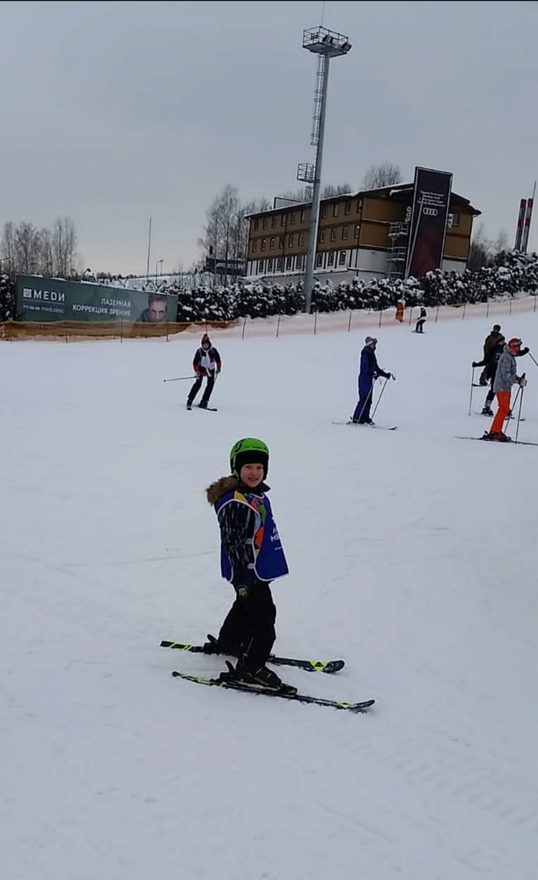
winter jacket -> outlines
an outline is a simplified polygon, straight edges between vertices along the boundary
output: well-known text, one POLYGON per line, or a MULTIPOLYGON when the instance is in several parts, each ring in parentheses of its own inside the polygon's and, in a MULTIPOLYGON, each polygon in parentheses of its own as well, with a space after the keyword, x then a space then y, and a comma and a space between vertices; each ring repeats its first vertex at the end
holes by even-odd
POLYGON ((492 380, 495 376, 499 360, 503 353, 505 347, 505 343, 496 343, 489 352, 488 357, 484 358, 480 361, 474 362, 473 366, 477 367, 481 366, 485 366, 485 379, 492 380))
POLYGON ((218 351, 215 347, 211 346, 207 351, 202 348, 198 348, 193 359, 193 369, 197 376, 202 377, 212 375, 221 371, 221 359, 218 351))
POLYGON ((484 360, 486 363, 489 359, 495 347, 498 343, 502 336, 501 332, 495 331, 491 331, 484 341, 483 350, 484 360))
POLYGON ((358 380, 359 392, 362 390, 367 392, 371 387, 375 378, 381 376, 388 379, 391 374, 384 371, 379 367, 375 352, 370 345, 365 345, 361 353, 359 376, 358 380))
POLYGON ((510 352, 507 345, 505 345, 503 352, 498 362, 493 385, 493 390, 496 394, 499 391, 511 391, 512 385, 520 381, 520 377, 517 376, 516 367, 516 359, 510 352))
POLYGON ((234 586, 251 586, 260 581, 267 582, 284 575, 288 574, 288 567, 267 494, 269 487, 262 483, 255 494, 234 477, 224 477, 211 485, 207 491, 207 500, 214 506, 219 522, 221 537, 221 574, 227 580, 232 582, 234 586))

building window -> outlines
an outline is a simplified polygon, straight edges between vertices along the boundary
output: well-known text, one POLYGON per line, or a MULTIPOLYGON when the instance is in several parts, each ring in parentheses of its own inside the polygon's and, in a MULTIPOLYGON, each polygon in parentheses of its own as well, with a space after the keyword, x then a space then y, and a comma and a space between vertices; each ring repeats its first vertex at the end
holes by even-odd
POLYGON ((296 213, 297 212, 293 211, 290 216, 290 224, 293 225, 295 224, 296 220, 296 213))
POLYGON ((267 262, 267 272, 272 272, 273 270, 273 262, 274 262, 272 258, 269 258, 267 262))
POLYGON ((321 230, 320 229, 318 238, 320 243, 323 243, 325 240, 325 230, 321 230))
POLYGON ((284 247, 284 238, 285 237, 281 236, 279 238, 279 248, 283 249, 284 247))
POLYGON ((257 252, 258 246, 258 241, 254 239, 252 249, 253 252, 257 252))
POLYGON ((337 231, 335 227, 334 226, 331 230, 330 235, 330 241, 335 241, 336 239, 336 231, 337 231))
POLYGON ((346 251, 341 251, 339 255, 339 265, 345 265, 346 261, 346 251))
POLYGON ((300 222, 303 223, 305 222, 306 218, 306 209, 302 209, 301 211, 300 218, 300 222))
POLYGON ((259 219, 255 219, 254 224, 254 231, 257 231, 259 227, 259 219))
POLYGON ((295 237, 293 233, 290 233, 288 236, 288 246, 293 246, 294 244, 294 239, 295 237))
POLYGON ((359 238, 360 230, 360 226, 358 225, 356 225, 354 229, 354 238, 357 239, 359 238))
POLYGON ((270 240, 270 249, 273 250, 274 250, 276 242, 276 239, 273 235, 270 240))
POLYGON ((347 240, 349 235, 349 226, 344 226, 342 230, 342 238, 343 240, 347 240))
POLYGON ((268 219, 266 215, 263 219, 263 221, 262 225, 263 229, 267 229, 268 219))
POLYGON ((448 214, 448 228, 450 229, 459 226, 460 222, 460 215, 457 213, 452 213, 448 214))
POLYGON ((322 205, 321 210, 321 217, 322 219, 326 219, 327 215, 327 207, 326 205, 322 205))
POLYGON ((265 238, 261 240, 261 248, 260 248, 262 252, 266 249, 266 240, 265 238))
POLYGON ((322 266, 323 260, 323 253, 318 253, 316 256, 316 268, 320 268, 322 266))
POLYGON ((356 210, 356 212, 359 213, 362 206, 362 202, 359 198, 357 201, 356 210))
POLYGON ((271 219, 271 226, 273 229, 276 225, 277 218, 276 215, 273 215, 271 219))
POLYGON ((297 258, 297 268, 300 269, 304 269, 305 259, 305 255, 299 255, 297 258))
POLYGON ((339 203, 335 203, 333 206, 333 217, 338 217, 339 215, 339 203))
POLYGON ((263 259, 258 262, 258 274, 259 274, 263 273, 264 269, 265 262, 263 259))
POLYGON ((277 263, 277 270, 279 271, 283 271, 284 269, 284 259, 281 257, 279 257, 277 263))
POLYGON ((305 233, 301 232, 298 237, 298 244, 300 245, 304 245, 304 234, 305 233))
POLYGON ((280 219, 281 221, 280 225, 283 226, 287 225, 286 224, 286 215, 284 214, 282 214, 280 219))
POLYGON ((286 270, 291 270, 292 266, 292 258, 293 257, 289 256, 286 259, 286 270))
POLYGON ((346 215, 350 214, 351 210, 351 204, 348 200, 347 202, 346 200, 344 208, 344 212, 346 215))
POLYGON ((328 266, 333 266, 335 262, 335 253, 336 252, 332 251, 328 253, 328 261, 327 259, 328 266))

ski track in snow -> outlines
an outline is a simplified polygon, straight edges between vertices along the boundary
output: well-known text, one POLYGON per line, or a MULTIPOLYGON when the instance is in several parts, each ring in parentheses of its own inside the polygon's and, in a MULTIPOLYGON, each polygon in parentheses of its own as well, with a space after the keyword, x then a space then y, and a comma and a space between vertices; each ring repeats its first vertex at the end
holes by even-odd
MULTIPOLYGON (((456 433, 482 433, 484 417, 467 416, 470 373, 491 322, 477 319, 429 326, 419 346, 403 326, 379 330, 378 361, 399 377, 385 391, 378 416, 398 432, 343 431, 330 422, 348 416, 355 404, 356 370, 364 332, 303 338, 215 340, 225 365, 213 398, 220 411, 210 425, 184 412, 184 389, 161 381, 189 365, 195 343, 190 337, 171 346, 136 341, 75 345, 47 343, 1 344, 3 497, 0 548, 3 565, 0 753, 4 759, 0 797, 0 876, 14 880, 142 880, 163 874, 198 880, 356 880, 536 880, 538 720, 532 675, 538 661, 535 508, 538 486, 538 449, 489 450, 455 440, 456 433), (280 673, 306 693, 346 700, 376 698, 375 708, 360 716, 202 687, 170 678, 172 668, 201 675, 218 674, 222 659, 161 649, 160 639, 198 641, 217 629, 231 601, 230 589, 219 578, 216 519, 202 496, 205 485, 226 471, 228 449, 239 436, 260 435, 271 445, 269 484, 292 575, 273 586, 278 611, 276 651, 281 654, 347 660, 343 671, 331 677, 282 668, 280 673)), ((520 439, 538 440, 538 372, 529 361, 520 439)), ((532 344, 538 320, 531 314, 502 319, 503 330, 532 344)))

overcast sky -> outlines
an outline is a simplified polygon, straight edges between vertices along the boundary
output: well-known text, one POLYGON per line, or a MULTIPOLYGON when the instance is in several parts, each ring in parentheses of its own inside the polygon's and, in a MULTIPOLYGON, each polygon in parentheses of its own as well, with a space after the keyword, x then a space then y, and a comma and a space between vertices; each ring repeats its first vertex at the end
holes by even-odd
MULTIPOLYGON (((313 159, 310 137, 316 58, 301 48, 302 30, 321 23, 350 37, 352 52, 332 62, 323 169, 324 182, 347 182, 358 188, 367 166, 389 160, 401 166, 405 180, 411 180, 415 164, 453 172, 453 188, 482 211, 486 234, 494 239, 503 228, 513 245, 519 198, 531 195, 538 168, 536 93, 538 77, 538 4, 534 2, 248 2, 0 2, 0 224, 26 220, 45 227, 64 214, 72 218, 79 234, 79 251, 87 267, 125 273, 145 272, 149 215, 153 218, 152 272, 161 258, 164 272, 188 266, 199 256, 198 240, 211 199, 227 182, 237 186, 244 200, 277 194, 296 186, 296 163, 313 159)), ((529 245, 538 248, 538 215, 529 245)))

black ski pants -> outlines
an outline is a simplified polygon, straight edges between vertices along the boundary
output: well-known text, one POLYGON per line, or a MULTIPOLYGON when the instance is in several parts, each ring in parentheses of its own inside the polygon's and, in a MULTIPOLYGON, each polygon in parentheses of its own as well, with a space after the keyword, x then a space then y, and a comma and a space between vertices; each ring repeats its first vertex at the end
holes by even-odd
POLYGON ((258 581, 255 585, 248 587, 246 596, 239 594, 245 587, 233 587, 236 591, 236 598, 222 625, 218 638, 219 650, 237 657, 244 668, 254 672, 265 664, 271 652, 276 636, 275 630, 276 610, 272 597, 269 583, 258 581))
MULTIPOLYGON (((214 387, 215 379, 213 374, 209 374, 207 377, 207 384, 200 405, 205 406, 208 404, 214 387)), ((198 376, 189 392, 187 404, 193 405, 192 404, 202 385, 204 377, 198 376)))

